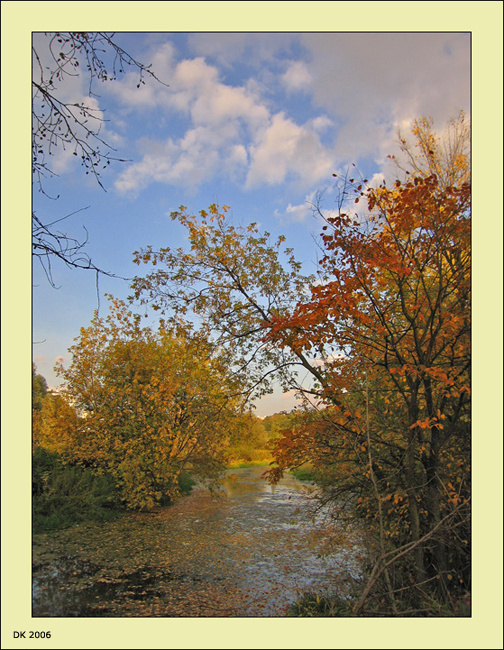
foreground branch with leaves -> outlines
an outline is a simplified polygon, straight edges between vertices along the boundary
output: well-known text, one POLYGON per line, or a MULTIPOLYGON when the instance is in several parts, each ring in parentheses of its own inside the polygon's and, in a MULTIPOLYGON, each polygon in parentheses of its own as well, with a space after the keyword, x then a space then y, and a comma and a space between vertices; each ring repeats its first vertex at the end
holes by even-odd
POLYGON ((293 308, 299 298, 314 279, 301 273, 301 265, 295 260, 292 249, 285 248, 283 235, 272 243, 269 233, 260 233, 257 224, 253 223, 245 228, 235 227, 227 218, 228 207, 213 205, 196 215, 190 215, 185 206, 170 215, 186 229, 189 249, 172 250, 167 247, 156 250, 151 247, 135 252, 134 260, 136 264, 152 265, 152 269, 146 276, 134 278, 131 300, 150 307, 164 316, 173 328, 197 327, 201 335, 212 341, 216 348, 224 350, 228 358, 229 370, 244 386, 249 397, 260 395, 269 389, 273 373, 280 377, 286 387, 295 385, 293 370, 301 368, 315 372, 307 357, 298 351, 284 350, 272 343, 264 340, 265 329, 275 318, 293 308))

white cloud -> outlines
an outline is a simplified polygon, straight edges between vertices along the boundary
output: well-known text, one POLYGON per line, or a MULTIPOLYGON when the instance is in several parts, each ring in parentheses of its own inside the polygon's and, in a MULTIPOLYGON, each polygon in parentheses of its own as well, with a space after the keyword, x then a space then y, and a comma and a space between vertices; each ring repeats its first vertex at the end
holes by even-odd
POLYGON ((361 157, 379 155, 385 142, 390 148, 398 125, 414 118, 431 115, 437 123, 443 123, 462 109, 470 111, 470 36, 466 33, 346 33, 322 34, 313 33, 301 35, 301 41, 311 54, 307 65, 312 81, 313 101, 342 124, 335 150, 341 161, 348 160, 355 162, 361 157))
POLYGON ((289 92, 290 91, 294 91, 309 92, 312 79, 306 64, 301 61, 297 61, 290 64, 286 72, 281 76, 281 80, 289 92))
POLYGON ((326 116, 322 115, 312 120, 312 125, 315 130, 319 132, 325 131, 330 127, 334 125, 334 122, 326 116))
MULTIPOLYGON (((233 176, 249 165, 246 177, 247 188, 263 183, 271 185, 282 183, 289 176, 295 177, 307 186, 325 177, 332 167, 332 158, 321 143, 317 131, 327 128, 332 122, 322 115, 311 123, 300 126, 280 113, 271 118, 268 108, 261 100, 256 85, 252 83, 247 86, 229 86, 221 83, 217 69, 199 58, 180 62, 174 67, 171 88, 158 92, 157 101, 162 105, 187 114, 193 126, 178 140, 170 138, 161 146, 150 143, 142 161, 133 164, 121 174, 116 182, 116 189, 121 192, 138 191, 152 182, 174 183, 194 186, 224 170, 233 176)), ((127 98, 129 91, 124 89, 119 91, 123 99, 127 98)), ((148 94, 148 102, 153 101, 153 96, 148 94)))
POLYGON ((296 205, 288 204, 283 213, 277 210, 275 212, 275 216, 288 221, 301 222, 305 221, 305 219, 313 214, 313 206, 316 201, 316 196, 317 192, 314 191, 307 195, 304 202, 296 205))
MULTIPOLYGON (((172 84, 175 60, 175 49, 171 43, 165 43, 157 46, 145 55, 145 60, 149 60, 152 64, 152 69, 161 81, 169 80, 170 86, 163 85, 147 76, 144 79, 145 83, 139 85, 139 79, 138 72, 130 70, 119 80, 107 85, 103 90, 117 96, 125 110, 154 107, 163 103, 164 99, 172 84)), ((144 58, 142 54, 139 59, 144 58)))
POLYGON ((137 89, 135 73, 128 74, 124 80, 117 82, 111 87, 113 91, 121 100, 125 109, 137 109, 143 107, 164 107, 181 113, 190 117, 194 125, 200 125, 220 123, 229 120, 241 120, 252 127, 256 124, 268 119, 269 111, 257 101, 257 96, 248 87, 227 85, 221 82, 219 70, 206 62, 204 58, 185 59, 175 64, 173 47, 165 44, 157 54, 153 55, 153 68, 158 72, 155 61, 159 60, 163 78, 170 79, 168 87, 148 79, 146 84, 137 89))
MULTIPOLYGON (((469 42, 467 34, 337 33, 286 34, 279 40, 263 34, 193 34, 188 41, 199 56, 178 61, 172 44, 157 45, 150 58, 158 75, 169 83, 169 87, 150 82, 137 90, 133 75, 111 85, 127 110, 152 107, 166 109, 162 117, 169 123, 171 110, 187 118, 186 132, 178 137, 173 134, 157 148, 152 143, 141 161, 136 162, 122 173, 115 184, 119 191, 138 190, 152 182, 174 183, 193 186, 224 173, 249 189, 265 184, 270 186, 294 180, 302 190, 327 181, 336 169, 371 158, 380 165, 386 164, 386 154, 394 152, 397 128, 424 114, 442 122, 462 108, 469 109, 469 42), (303 123, 295 119, 281 98, 271 99, 272 90, 280 84, 290 93, 303 91, 323 113, 303 123), (257 72, 239 85, 224 82, 219 65, 225 72, 240 60, 257 72), (284 59, 289 46, 297 42, 308 51, 308 57, 284 59), (329 144, 327 140, 334 128, 337 137, 329 144), (273 114, 272 101, 277 101, 277 112, 273 114), (203 57, 211 55, 214 65, 203 57)), ((291 217, 302 219, 302 207, 289 205, 291 217)))
POLYGON ((270 125, 262 135, 258 142, 251 147, 251 163, 247 179, 247 187, 252 187, 261 183, 272 185, 284 182, 291 174, 306 187, 312 185, 328 175, 333 165, 333 158, 326 148, 322 145, 317 133, 308 125, 300 126, 287 117, 282 112, 273 117, 270 125))
POLYGON ((206 89, 195 101, 191 110, 191 115, 195 124, 216 124, 231 120, 242 120, 253 132, 268 119, 269 113, 265 106, 256 103, 255 99, 247 94, 246 89, 227 86, 217 82, 206 89))
POLYGON ((310 207, 306 204, 302 204, 293 206, 289 203, 285 211, 285 216, 293 221, 300 222, 304 221, 310 213, 310 207))
POLYGON ((238 167, 245 167, 248 163, 248 155, 246 150, 243 145, 234 145, 229 149, 229 153, 227 161, 231 169, 238 167))
POLYGON ((194 187, 213 174, 218 164, 219 154, 215 135, 211 130, 201 127, 187 131, 183 139, 176 141, 170 139, 163 143, 152 141, 143 141, 142 146, 144 155, 141 161, 130 166, 118 177, 115 186, 119 192, 136 194, 142 189, 154 182, 180 185, 186 187, 194 187))
POLYGON ((135 102, 129 105, 130 109, 139 107, 139 101, 182 112, 190 118, 190 126, 181 138, 170 138, 163 143, 147 142, 139 143, 143 156, 142 161, 131 164, 118 178, 115 185, 119 192, 137 192, 152 182, 157 182, 195 186, 221 172, 234 176, 248 164, 247 142, 266 128, 270 117, 268 109, 261 103, 253 86, 231 86, 221 83, 217 68, 207 64, 202 57, 190 60, 186 59, 173 66, 169 75, 171 87, 158 89, 155 94, 148 91, 140 101, 128 84, 118 85, 117 92, 124 102, 133 97, 135 102))

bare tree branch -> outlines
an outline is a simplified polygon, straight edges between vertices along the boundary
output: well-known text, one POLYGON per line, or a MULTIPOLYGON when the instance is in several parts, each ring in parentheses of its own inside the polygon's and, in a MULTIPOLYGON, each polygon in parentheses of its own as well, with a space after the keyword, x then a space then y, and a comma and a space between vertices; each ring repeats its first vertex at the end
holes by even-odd
MULTIPOLYGON (((102 133, 105 120, 101 111, 93 104, 95 82, 115 81, 128 67, 138 71, 138 88, 145 83, 146 78, 151 78, 164 85, 149 67, 136 60, 114 41, 114 33, 58 32, 44 34, 45 40, 38 33, 32 44, 33 61, 32 84, 32 168, 34 187, 47 198, 60 198, 48 196, 44 182, 58 175, 51 166, 51 160, 57 152, 68 150, 79 160, 87 175, 92 175, 100 187, 106 191, 101 178, 102 172, 113 162, 125 162, 102 133), (81 76, 87 76, 89 101, 67 100, 62 89, 66 80, 81 76)), ((54 225, 87 208, 83 208, 63 217, 44 223, 36 213, 32 212, 32 255, 38 258, 51 285, 55 287, 52 271, 52 261, 59 260, 71 268, 87 269, 111 277, 119 277, 95 265, 84 250, 87 242, 87 229, 85 239, 80 241, 60 230, 55 230, 54 225)))

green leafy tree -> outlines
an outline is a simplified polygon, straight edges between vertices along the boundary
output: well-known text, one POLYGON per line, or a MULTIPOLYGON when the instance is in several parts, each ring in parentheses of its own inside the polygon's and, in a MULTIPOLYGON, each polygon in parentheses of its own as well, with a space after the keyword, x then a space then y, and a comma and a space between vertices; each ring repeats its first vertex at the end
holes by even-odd
POLYGON ((230 461, 257 462, 269 462, 271 459, 269 439, 261 419, 257 417, 250 411, 237 418, 233 433, 229 441, 229 452, 230 461))

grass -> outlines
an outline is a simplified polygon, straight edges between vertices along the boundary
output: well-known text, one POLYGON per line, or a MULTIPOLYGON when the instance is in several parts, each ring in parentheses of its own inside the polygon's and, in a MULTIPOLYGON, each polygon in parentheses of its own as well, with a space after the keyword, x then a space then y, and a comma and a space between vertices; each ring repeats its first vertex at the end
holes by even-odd
POLYGON ((57 453, 38 448, 33 455, 33 467, 32 525, 34 534, 67 528, 85 521, 105 522, 113 520, 122 515, 116 492, 115 482, 110 476, 97 476, 89 469, 78 466, 65 465, 57 453))
MULTIPOLYGON (((33 453, 32 476, 32 529, 34 534, 61 530, 85 522, 105 523, 116 519, 124 515, 126 511, 121 504, 115 481, 110 475, 96 475, 91 469, 64 464, 58 454, 38 447, 33 453)), ((189 494, 196 482, 187 472, 182 472, 179 478, 179 486, 181 494, 189 494)), ((160 505, 170 504, 169 500, 160 505)))
POLYGON ((307 481, 314 482, 316 479, 316 475, 314 470, 310 465, 305 465, 307 466, 296 468, 289 471, 295 476, 295 478, 301 481, 307 481))
POLYGON ((263 467, 269 465, 270 461, 266 459, 267 460, 243 461, 239 460, 230 462, 227 469, 238 469, 254 467, 263 467))

